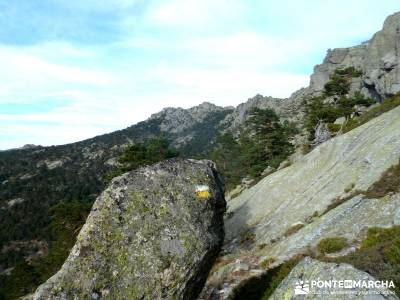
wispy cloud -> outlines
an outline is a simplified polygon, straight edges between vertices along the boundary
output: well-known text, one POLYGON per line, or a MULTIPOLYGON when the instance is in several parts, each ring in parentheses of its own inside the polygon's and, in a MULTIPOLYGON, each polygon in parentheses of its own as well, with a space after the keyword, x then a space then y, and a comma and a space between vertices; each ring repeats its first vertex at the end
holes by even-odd
POLYGON ((258 93, 279 97, 287 97, 297 89, 308 84, 308 77, 313 65, 321 61, 327 48, 349 46, 370 37, 381 25, 386 15, 399 8, 397 0, 386 0, 384 7, 379 0, 350 0, 297 2, 290 0, 275 1, 213 0, 97 0, 79 1, 49 0, 38 1, 22 0, 0 3, 0 97, 0 149, 15 147, 28 143, 48 145, 71 142, 125 127, 142 120, 166 106, 189 107, 208 100, 220 105, 235 105, 258 93))

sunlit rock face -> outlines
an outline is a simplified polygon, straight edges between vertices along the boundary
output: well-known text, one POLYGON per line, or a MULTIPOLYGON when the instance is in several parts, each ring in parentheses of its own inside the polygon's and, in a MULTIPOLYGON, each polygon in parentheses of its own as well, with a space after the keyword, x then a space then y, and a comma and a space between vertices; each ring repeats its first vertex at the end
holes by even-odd
POLYGON ((366 94, 380 100, 384 98, 400 92, 400 68, 399 64, 400 60, 400 11, 388 17, 384 23, 383 29, 375 34, 372 39, 359 46, 329 50, 327 55, 323 63, 315 67, 311 80, 310 89, 314 92, 321 92, 329 78, 335 69, 349 67, 353 66, 361 70, 363 74, 361 78, 355 78, 352 87, 352 91, 361 90, 366 94))
POLYGON ((253 248, 263 244, 263 252, 277 261, 283 261, 303 251, 310 245, 315 245, 321 238, 331 235, 343 235, 350 239, 356 238, 363 227, 380 226, 388 227, 393 224, 400 198, 394 194, 380 201, 363 199, 362 191, 367 191, 381 176, 388 169, 399 162, 400 154, 400 106, 345 134, 332 139, 317 147, 311 152, 292 165, 270 175, 228 203, 228 213, 229 217, 226 221, 226 248, 232 252, 238 252, 243 244, 237 242, 247 231, 254 235, 253 248), (294 232, 291 227, 301 221, 305 226, 294 232))
POLYGON ((38 288, 32 299, 195 299, 200 291, 224 240, 223 217, 225 203, 221 183, 213 163, 209 161, 201 161, 174 159, 128 173, 114 179, 110 185, 97 199, 88 218, 79 235, 76 244, 59 272, 38 288))

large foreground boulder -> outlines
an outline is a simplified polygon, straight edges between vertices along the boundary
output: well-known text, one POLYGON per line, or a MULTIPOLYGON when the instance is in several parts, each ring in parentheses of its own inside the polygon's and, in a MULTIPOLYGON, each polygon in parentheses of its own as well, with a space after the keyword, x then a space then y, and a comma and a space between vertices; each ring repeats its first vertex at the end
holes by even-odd
POLYGON ((88 218, 79 235, 76 244, 59 272, 38 288, 33 298, 40 299, 195 299, 202 288, 209 271, 220 249, 224 238, 223 217, 225 202, 219 178, 212 162, 175 159, 167 161, 129 173, 114 179, 110 185, 97 199, 88 218))

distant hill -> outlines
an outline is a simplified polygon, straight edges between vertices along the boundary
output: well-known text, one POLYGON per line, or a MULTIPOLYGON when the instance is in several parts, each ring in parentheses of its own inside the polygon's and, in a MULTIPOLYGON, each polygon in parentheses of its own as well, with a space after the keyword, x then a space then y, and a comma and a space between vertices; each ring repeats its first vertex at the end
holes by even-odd
MULTIPOLYGON (((153 115, 147 120, 124 129, 75 143, 51 147, 31 146, 0 152, 0 273, 20 261, 26 259, 29 252, 24 250, 23 243, 31 243, 33 248, 42 242, 51 240, 49 208, 58 203, 70 200, 92 203, 106 185, 106 175, 117 167, 117 159, 127 145, 143 141, 155 137, 165 137, 173 148, 177 150, 185 157, 193 158, 206 157, 216 145, 217 138, 223 133, 228 132, 234 136, 245 127, 253 108, 274 108, 282 123, 286 121, 296 122, 300 132, 293 142, 298 146, 305 142, 306 131, 303 127, 305 121, 310 119, 310 110, 318 117, 322 115, 325 119, 320 120, 319 129, 323 128, 328 131, 327 138, 341 134, 342 126, 339 131, 337 121, 344 118, 354 126, 357 122, 356 117, 366 111, 366 107, 352 102, 355 95, 371 98, 375 102, 380 102, 400 91, 400 12, 387 18, 382 30, 366 43, 355 47, 330 50, 323 63, 315 67, 309 87, 296 91, 289 99, 279 99, 257 95, 237 107, 220 107, 206 102, 190 109, 174 108, 167 108, 153 115), (327 95, 327 84, 335 90, 341 84, 345 86, 345 92, 339 95, 334 93, 327 95), (315 98, 320 107, 309 109, 315 98), (357 76, 350 76, 342 70, 352 70, 357 76)), ((317 128, 311 127, 311 131, 317 128)))

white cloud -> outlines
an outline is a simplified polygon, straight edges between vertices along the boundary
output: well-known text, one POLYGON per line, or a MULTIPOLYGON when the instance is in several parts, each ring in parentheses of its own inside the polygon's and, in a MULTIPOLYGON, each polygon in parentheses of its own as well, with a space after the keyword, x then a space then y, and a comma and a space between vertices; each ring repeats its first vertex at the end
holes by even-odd
POLYGON ((0 63, 2 66, 2 76, 6 77, 5 80, 12 78, 16 83, 22 86, 40 84, 51 86, 52 82, 60 81, 66 83, 76 83, 94 85, 104 85, 111 84, 113 80, 109 75, 101 71, 82 68, 59 64, 50 63, 36 56, 31 54, 27 51, 21 51, 14 48, 2 47, 0 49, 0 63))
MULTIPOLYGON (((294 91, 308 84, 308 76, 285 73, 274 72, 268 73, 255 70, 242 70, 237 68, 215 69, 201 69, 177 68, 167 65, 161 65, 154 69, 152 73, 155 78, 172 86, 179 86, 181 91, 182 90, 193 94, 192 98, 197 99, 197 103, 202 100, 209 100, 215 102, 220 105, 236 105, 253 95, 260 93, 266 95, 272 95, 276 97, 287 97, 294 91)), ((173 97, 173 94, 165 96, 173 97)))
POLYGON ((150 22, 165 26, 182 26, 186 27, 197 26, 209 26, 219 21, 220 19, 226 22, 238 16, 238 13, 243 12, 244 7, 240 1, 232 0, 221 0, 217 1, 213 0, 204 0, 200 1, 196 0, 172 0, 168 1, 162 1, 156 2, 150 8, 146 17, 150 22))
MULTIPOLYGON (((65 99, 65 104, 42 113, 21 112, 16 115, 2 114, 0 108, 0 122, 11 125, 1 127, 0 136, 20 135, 21 139, 10 139, 6 142, 1 141, 1 148, 19 146, 26 143, 51 144, 71 142, 109 131, 120 129, 145 119, 166 106, 190 107, 208 100, 219 105, 235 105, 258 93, 280 97, 285 97, 298 88, 307 84, 307 76, 263 70, 265 56, 279 55, 268 52, 270 43, 275 43, 260 35, 244 33, 225 37, 208 39, 189 39, 179 47, 150 39, 140 41, 139 45, 152 48, 156 46, 158 51, 166 48, 173 52, 182 54, 182 61, 160 61, 156 66, 152 60, 146 63, 139 69, 132 68, 138 61, 131 57, 121 61, 119 67, 114 64, 108 65, 107 59, 96 65, 96 68, 85 67, 83 62, 90 61, 92 51, 97 59, 104 57, 102 51, 106 53, 115 47, 116 52, 121 45, 111 45, 101 51, 97 49, 77 49, 69 44, 48 43, 27 48, 22 51, 16 48, 0 47, 0 61, 2 68, 0 79, 3 83, 0 89, 0 102, 13 102, 34 103, 43 99, 65 99), (76 60, 78 67, 66 62, 76 60)), ((131 46, 137 47, 137 40, 131 46)))
POLYGON ((196 38, 188 41, 187 45, 183 46, 203 62, 208 61, 218 66, 233 66, 243 69, 262 69, 269 68, 280 69, 283 65, 293 64, 306 53, 312 49, 312 46, 301 39, 291 39, 252 32, 240 32, 229 35, 218 36, 210 38, 196 38))
POLYGON ((0 148, 15 147, 27 143, 53 144, 71 142, 128 126, 145 119, 166 106, 190 107, 208 100, 219 105, 237 105, 257 93, 277 97, 287 97, 298 88, 308 85, 308 71, 322 58, 327 48, 352 44, 354 38, 364 38, 370 31, 378 30, 375 9, 371 9, 360 0, 348 1, 346 13, 336 1, 323 2, 316 0, 311 0, 307 3, 282 0, 278 6, 275 1, 211 0, 129 0, 103 1, 89 0, 65 5, 78 8, 85 13, 93 10, 117 12, 116 27, 123 30, 124 39, 92 46, 56 41, 50 41, 27 47, 12 47, 0 46, 0 83, 0 103, 34 103, 43 99, 66 102, 46 112, 21 111, 17 114, 11 115, 0 111, 0 148))

